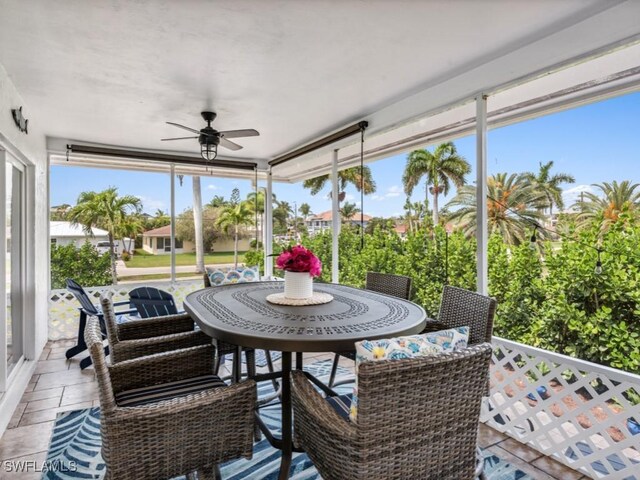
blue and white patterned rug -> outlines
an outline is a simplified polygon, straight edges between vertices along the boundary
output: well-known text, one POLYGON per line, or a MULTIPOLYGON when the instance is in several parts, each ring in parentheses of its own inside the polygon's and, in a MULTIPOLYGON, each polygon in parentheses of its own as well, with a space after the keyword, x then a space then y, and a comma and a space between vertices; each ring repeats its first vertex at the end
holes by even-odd
MULTIPOLYGON (((105 472, 105 465, 101 457, 100 418, 99 407, 61 413, 56 420, 47 457, 47 465, 57 467, 43 473, 42 480, 103 479, 105 472), (69 464, 77 467, 71 471, 69 464)), ((232 461, 222 465, 221 471, 223 479, 242 480, 277 480, 280 458, 280 451, 271 447, 267 440, 264 439, 254 445, 253 459, 249 461, 243 459, 232 461)), ((532 478, 489 452, 485 458, 485 472, 489 480, 532 480, 532 478)), ((296 453, 293 458, 290 474, 290 480, 322 480, 305 453, 296 453)), ((273 404, 261 409, 261 415, 266 424, 277 433, 280 422, 280 404, 273 404)), ((320 378, 328 378, 331 367, 331 360, 326 360, 305 366, 305 370, 320 378)), ((258 396, 262 398, 273 393, 272 382, 261 382, 258 387, 258 396)), ((338 377, 349 376, 349 371, 339 366, 338 377)), ((346 393, 352 388, 348 386, 338 387, 346 393)))

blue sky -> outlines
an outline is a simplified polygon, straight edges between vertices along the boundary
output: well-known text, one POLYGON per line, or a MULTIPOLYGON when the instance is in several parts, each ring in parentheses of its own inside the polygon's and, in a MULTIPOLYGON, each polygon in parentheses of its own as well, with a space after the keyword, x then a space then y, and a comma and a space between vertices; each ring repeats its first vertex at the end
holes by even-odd
MULTIPOLYGON (((638 127, 640 116, 640 93, 634 93, 494 130, 488 132, 488 173, 537 171, 540 162, 554 161, 554 171, 569 173, 575 177, 577 183, 565 186, 565 200, 568 205, 576 198, 580 190, 593 190, 590 184, 616 180, 631 180, 640 183, 640 131, 638 127)), ((98 191, 116 185, 121 194, 134 194, 142 199, 145 211, 152 214, 158 208, 169 211, 170 181, 168 175, 148 173, 59 166, 52 166, 51 171, 51 205, 74 204, 80 192, 89 189, 98 191)), ((377 187, 376 194, 365 197, 365 213, 374 216, 389 216, 402 214, 405 196, 402 190, 401 177, 407 159, 405 154, 395 156, 370 164, 377 187)), ((329 188, 314 197, 299 184, 274 184, 274 192, 278 199, 299 204, 306 201, 316 214, 331 208, 327 195, 329 188)), ((207 202, 215 195, 223 195, 228 198, 233 188, 239 188, 243 197, 252 190, 250 181, 202 177, 203 202, 207 202)), ((183 186, 176 187, 176 209, 178 213, 192 205, 191 178, 185 177, 183 186)), ((458 151, 475 167, 475 136, 455 140, 458 151)), ((347 190, 347 201, 359 203, 360 195, 352 188, 347 190)), ((424 199, 424 187, 419 185, 413 197, 414 201, 424 199)), ((475 170, 467 179, 469 183, 475 180, 475 170)))

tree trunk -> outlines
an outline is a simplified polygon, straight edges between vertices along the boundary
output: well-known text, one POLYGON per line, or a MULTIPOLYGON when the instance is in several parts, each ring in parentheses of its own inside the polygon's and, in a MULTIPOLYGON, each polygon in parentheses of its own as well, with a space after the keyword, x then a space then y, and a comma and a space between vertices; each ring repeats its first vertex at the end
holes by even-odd
POLYGON ((193 211, 195 235, 196 261, 196 273, 203 273, 205 269, 204 264, 203 232, 203 215, 202 206, 201 187, 200 176, 192 176, 193 188, 193 211))
POLYGON ((237 269, 238 263, 238 225, 235 225, 234 242, 234 268, 237 269))
POLYGON ((433 226, 435 227, 437 226, 439 221, 438 202, 438 196, 439 192, 437 187, 434 188, 433 213, 433 226))
POLYGON ((108 232, 108 237, 110 249, 111 266, 112 280, 112 284, 116 286, 118 282, 116 268, 116 257, 114 249, 114 236, 112 232, 108 232))

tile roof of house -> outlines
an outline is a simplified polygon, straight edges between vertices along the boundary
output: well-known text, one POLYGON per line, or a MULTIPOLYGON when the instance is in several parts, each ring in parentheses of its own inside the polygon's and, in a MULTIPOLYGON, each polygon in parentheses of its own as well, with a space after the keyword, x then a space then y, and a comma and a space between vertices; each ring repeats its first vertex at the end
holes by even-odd
POLYGON ((169 237, 171 234, 171 225, 167 225, 161 227, 143 232, 143 237, 169 237))

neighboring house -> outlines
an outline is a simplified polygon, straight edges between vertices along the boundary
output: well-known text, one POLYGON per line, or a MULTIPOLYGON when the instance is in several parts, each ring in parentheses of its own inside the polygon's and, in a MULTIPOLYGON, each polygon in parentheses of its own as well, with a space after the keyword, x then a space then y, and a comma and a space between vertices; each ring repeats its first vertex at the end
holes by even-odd
MULTIPOLYGON (((309 216, 305 221, 308 231, 310 235, 330 229, 332 224, 332 211, 327 211, 322 213, 309 216)), ((347 219, 343 219, 343 223, 349 223, 355 226, 360 226, 360 212, 347 219)), ((365 229, 372 217, 365 214, 363 216, 363 225, 365 229)))
POLYGON ((74 225, 66 221, 50 221, 50 238, 51 244, 64 245, 72 244, 80 247, 83 243, 88 242, 97 247, 100 242, 108 241, 108 232, 98 228, 92 228, 92 234, 87 234, 81 225, 74 225))
MULTIPOLYGON (((171 254, 171 225, 161 227, 147 231, 142 234, 142 247, 144 251, 156 255, 171 254)), ((234 242, 233 237, 226 236, 217 238, 213 245, 213 251, 218 252, 233 252, 234 248, 234 242)), ((193 242, 176 238, 175 253, 191 253, 195 252, 195 245, 193 242)), ((244 251, 249 250, 251 238, 240 238, 238 244, 238 251, 244 251)))
MULTIPOLYGON (((72 244, 79 247, 87 241, 91 244, 102 254, 109 252, 109 248, 108 231, 93 227, 90 235, 86 233, 81 225, 74 225, 67 221, 50 221, 50 243, 62 246, 72 244)), ((121 241, 117 240, 113 243, 117 256, 121 255, 123 250, 128 244, 129 239, 126 238, 121 241)))
MULTIPOLYGON (((142 246, 143 250, 154 255, 159 254, 169 254, 171 251, 171 225, 168 225, 147 231, 142 234, 142 246)), ((175 249, 176 253, 186 253, 195 251, 195 245, 189 241, 182 241, 176 238, 175 249)))
POLYGON ((405 239, 407 235, 407 230, 408 232, 407 226, 404 224, 396 224, 394 228, 394 230, 398 235, 401 239, 405 239))

